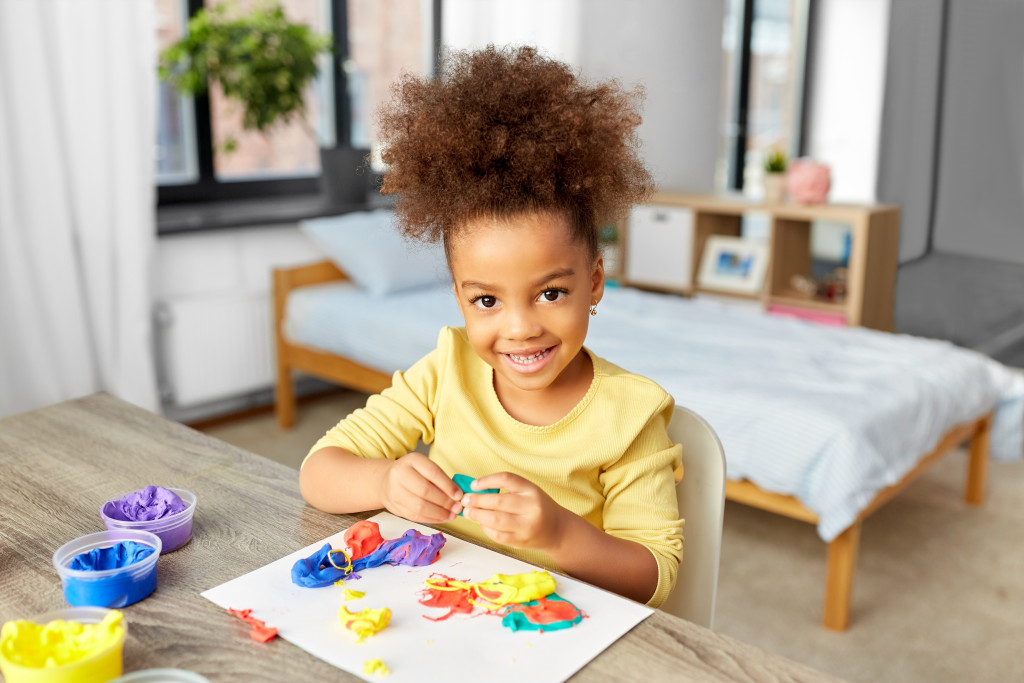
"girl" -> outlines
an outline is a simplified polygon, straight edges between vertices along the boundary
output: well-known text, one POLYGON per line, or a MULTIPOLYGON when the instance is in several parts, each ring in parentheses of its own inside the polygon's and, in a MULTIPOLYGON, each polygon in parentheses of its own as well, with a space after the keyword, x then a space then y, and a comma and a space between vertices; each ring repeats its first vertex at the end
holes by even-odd
POLYGON ((636 154, 637 93, 624 92, 613 82, 587 86, 564 65, 544 58, 532 48, 488 49, 448 56, 441 79, 423 81, 407 75, 396 85, 394 102, 379 113, 388 169, 382 191, 399 195, 396 214, 405 236, 443 242, 464 327, 442 329, 436 349, 407 371, 395 373, 391 386, 338 424, 313 446, 300 471, 300 487, 307 502, 327 512, 356 512, 383 508, 409 520, 441 526, 539 565, 554 569, 652 606, 661 605, 673 587, 683 548, 672 474, 680 461, 680 450, 665 433, 675 404, 657 384, 607 363, 584 346, 588 323, 604 293, 603 263, 597 247, 597 227, 649 194, 653 182, 636 154), (475 478, 471 490, 500 489, 499 493, 464 493, 451 479, 458 472, 475 478), (429 457, 411 451, 420 439, 431 446, 429 457))

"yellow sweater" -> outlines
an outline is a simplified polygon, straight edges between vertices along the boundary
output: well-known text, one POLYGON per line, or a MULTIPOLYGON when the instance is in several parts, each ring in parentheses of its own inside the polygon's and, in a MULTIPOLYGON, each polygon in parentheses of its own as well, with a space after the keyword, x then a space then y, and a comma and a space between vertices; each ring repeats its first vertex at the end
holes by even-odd
MULTIPOLYGON (((362 457, 400 458, 415 448, 419 439, 431 445, 429 457, 450 476, 459 473, 476 478, 502 471, 518 474, 540 486, 553 500, 611 535, 640 543, 652 551, 659 568, 658 586, 648 605, 660 606, 673 588, 682 554, 682 540, 673 473, 680 462, 681 447, 670 442, 666 429, 673 413, 674 399, 651 380, 626 372, 588 351, 593 361, 594 379, 585 396, 569 414, 550 426, 532 426, 517 421, 505 411, 494 392, 492 369, 473 352, 463 328, 446 328, 439 334, 438 347, 405 372, 395 372, 391 388, 369 398, 365 408, 356 410, 321 438, 309 452, 335 445, 362 457)), ((482 532, 478 524, 460 517, 444 526, 487 546, 499 546, 482 532)), ((500 546, 511 554, 533 564, 560 570, 544 552, 500 546)))

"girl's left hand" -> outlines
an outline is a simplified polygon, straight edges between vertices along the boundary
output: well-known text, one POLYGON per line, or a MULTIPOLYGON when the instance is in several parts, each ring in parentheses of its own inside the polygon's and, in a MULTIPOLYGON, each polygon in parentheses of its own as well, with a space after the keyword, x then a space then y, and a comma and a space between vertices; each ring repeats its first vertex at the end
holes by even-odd
POLYGON ((485 534, 496 542, 514 547, 545 550, 558 547, 561 543, 565 516, 571 513, 556 503, 540 488, 525 478, 508 472, 483 476, 473 482, 473 489, 500 488, 502 494, 466 493, 462 500, 464 516, 480 524, 485 534))

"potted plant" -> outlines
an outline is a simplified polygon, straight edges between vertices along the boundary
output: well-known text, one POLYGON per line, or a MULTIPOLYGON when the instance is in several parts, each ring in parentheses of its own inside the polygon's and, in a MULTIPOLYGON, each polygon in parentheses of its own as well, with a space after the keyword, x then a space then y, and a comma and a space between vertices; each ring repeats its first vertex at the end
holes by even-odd
POLYGON ((771 204, 784 202, 785 197, 786 186, 785 182, 787 165, 787 157, 785 153, 779 150, 772 150, 766 155, 764 168, 765 172, 764 179, 764 202, 771 204))
MULTIPOLYGON (((317 58, 333 49, 332 36, 315 33, 308 25, 290 21, 278 2, 267 2, 244 14, 228 3, 201 10, 189 20, 187 34, 160 54, 158 75, 184 94, 194 95, 208 92, 211 82, 217 82, 227 99, 242 106, 242 128, 266 135, 277 125, 297 120, 314 141, 317 135, 307 119, 305 95, 318 70, 317 58)), ((348 203, 362 202, 365 198, 367 175, 359 169, 364 155, 359 151, 341 147, 327 148, 320 146, 322 177, 327 195, 337 202, 348 203), (334 177, 341 171, 345 176, 334 177)), ((218 153, 229 154, 237 148, 237 140, 229 136, 218 149, 218 153)))

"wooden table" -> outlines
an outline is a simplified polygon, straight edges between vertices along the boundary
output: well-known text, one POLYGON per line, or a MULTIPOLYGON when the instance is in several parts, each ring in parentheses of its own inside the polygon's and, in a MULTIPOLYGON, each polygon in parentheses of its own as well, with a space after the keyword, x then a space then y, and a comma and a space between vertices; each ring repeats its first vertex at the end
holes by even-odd
MULTIPOLYGON (((0 420, 0 622, 66 607, 59 579, 51 563, 53 551, 68 540, 103 529, 98 508, 111 497, 150 484, 186 488, 198 496, 193 537, 188 545, 159 559, 157 592, 124 610, 128 626, 124 672, 148 668, 175 667, 196 671, 213 680, 351 680, 355 678, 279 638, 265 645, 248 638, 249 627, 200 596, 202 592, 348 527, 358 517, 323 513, 307 505, 300 496, 296 471, 230 445, 101 393, 0 420)), ((658 611, 623 637, 574 676, 572 680, 657 680, 800 681, 835 680, 807 667, 658 611)))

